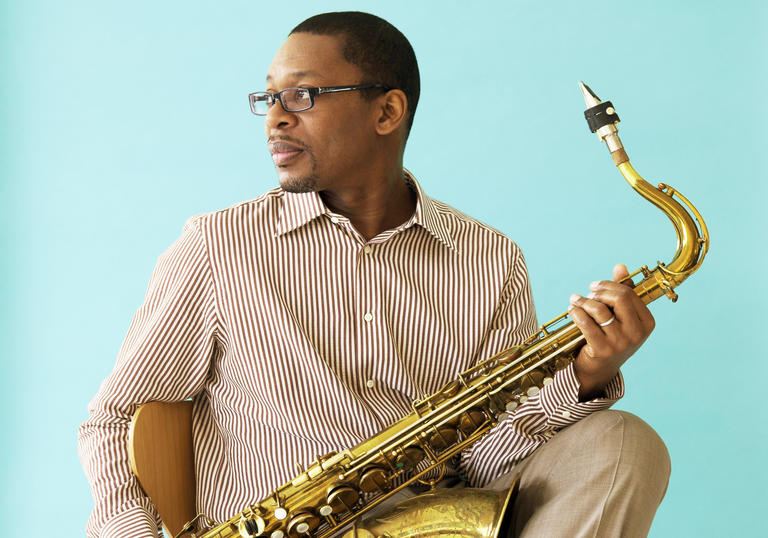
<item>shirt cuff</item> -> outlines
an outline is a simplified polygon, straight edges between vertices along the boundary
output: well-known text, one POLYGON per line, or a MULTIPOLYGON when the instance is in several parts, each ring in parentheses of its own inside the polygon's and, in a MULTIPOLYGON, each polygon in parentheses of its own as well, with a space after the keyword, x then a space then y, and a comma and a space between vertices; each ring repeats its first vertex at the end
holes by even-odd
POLYGON ((540 394, 540 404, 547 418, 546 426, 554 430, 558 430, 579 421, 592 413, 608 408, 624 395, 625 390, 623 378, 620 370, 605 388, 603 396, 584 402, 578 402, 580 384, 574 372, 573 362, 565 368, 559 371, 555 375, 553 383, 543 388, 540 394))
POLYGON ((99 538, 158 538, 158 533, 156 523, 154 518, 148 511, 139 506, 135 506, 127 510, 116 515, 105 524, 99 534, 99 538))

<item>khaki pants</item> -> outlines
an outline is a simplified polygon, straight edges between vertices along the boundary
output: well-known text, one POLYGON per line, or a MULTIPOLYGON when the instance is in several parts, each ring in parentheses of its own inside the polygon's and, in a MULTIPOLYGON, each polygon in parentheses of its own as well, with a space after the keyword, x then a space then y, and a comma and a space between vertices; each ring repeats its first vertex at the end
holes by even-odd
MULTIPOLYGON (((508 489, 516 476, 520 475, 519 491, 514 502, 510 536, 526 538, 643 537, 647 535, 655 513, 666 491, 670 472, 670 459, 664 443, 653 429, 638 417, 622 411, 608 410, 597 412, 563 430, 504 475, 488 485, 488 489, 508 489)), ((372 512, 374 517, 395 503, 414 494, 406 488, 372 512)))
POLYGON ((512 536, 530 537, 647 537, 655 513, 665 494, 670 474, 670 459, 664 443, 652 428, 638 417, 622 411, 607 410, 595 413, 560 432, 506 474, 487 486, 492 489, 507 488, 516 475, 520 474, 520 488, 513 510, 512 536))

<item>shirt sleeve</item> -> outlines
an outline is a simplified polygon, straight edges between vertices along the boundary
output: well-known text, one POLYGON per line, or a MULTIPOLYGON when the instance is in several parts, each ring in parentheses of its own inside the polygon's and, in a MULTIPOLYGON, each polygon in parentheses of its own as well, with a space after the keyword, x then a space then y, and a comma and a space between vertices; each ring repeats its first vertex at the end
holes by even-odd
POLYGON ((160 257, 151 277, 144 301, 134 316, 111 373, 104 381, 88 407, 90 417, 79 427, 79 453, 87 477, 90 482, 95 506, 85 529, 89 538, 141 538, 157 536, 160 521, 149 499, 144 495, 130 469, 127 447, 128 431, 132 415, 139 404, 151 401, 182 401, 197 394, 205 381, 216 345, 217 323, 215 293, 209 260, 200 228, 200 219, 193 218, 185 225, 181 237, 160 257))
MULTIPOLYGON (((460 470, 471 486, 481 487, 507 472, 515 465, 552 437, 559 430, 599 410, 608 408, 624 394, 623 378, 620 373, 611 381, 604 391, 603 397, 585 402, 578 402, 579 383, 571 364, 555 374, 553 382, 542 388, 538 395, 531 397, 512 414, 503 420, 484 438, 461 454, 460 470)), ((504 349, 520 344, 538 329, 528 274, 522 253, 516 250, 496 312, 477 358, 479 360, 490 357, 504 349)))

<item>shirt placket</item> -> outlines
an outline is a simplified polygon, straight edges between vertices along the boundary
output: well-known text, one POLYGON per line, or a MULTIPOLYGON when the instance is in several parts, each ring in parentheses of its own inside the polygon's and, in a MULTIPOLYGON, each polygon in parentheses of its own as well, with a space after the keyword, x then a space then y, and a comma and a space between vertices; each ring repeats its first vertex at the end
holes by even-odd
POLYGON ((376 388, 375 366, 377 342, 382 320, 378 296, 378 287, 381 283, 375 278, 374 255, 375 244, 366 243, 361 245, 357 254, 357 266, 355 286, 356 306, 356 325, 358 337, 358 356, 360 368, 355 377, 355 388, 366 400, 370 401, 369 392, 376 388))
POLYGON ((382 264, 388 247, 393 237, 410 226, 411 222, 383 233, 367 241, 355 230, 346 218, 339 216, 334 223, 344 228, 347 234, 355 240, 356 255, 354 275, 354 288, 353 292, 355 344, 356 357, 351 361, 352 369, 346 372, 348 386, 356 393, 371 412, 371 416, 382 427, 399 417, 399 411, 393 414, 389 382, 393 376, 403 375, 398 364, 392 363, 389 337, 382 307, 381 296, 393 291, 385 289, 389 282, 385 277, 382 264))
POLYGON ((355 248, 355 256, 353 282, 353 307, 354 347, 355 357, 347 363, 351 368, 344 372, 344 379, 350 389, 367 400, 366 395, 376 385, 373 376, 374 366, 372 362, 375 358, 373 351, 376 341, 377 325, 380 321, 379 311, 373 274, 374 270, 372 263, 373 245, 369 244, 353 227, 346 217, 329 212, 328 217, 332 224, 341 228, 350 240, 350 248, 355 248))

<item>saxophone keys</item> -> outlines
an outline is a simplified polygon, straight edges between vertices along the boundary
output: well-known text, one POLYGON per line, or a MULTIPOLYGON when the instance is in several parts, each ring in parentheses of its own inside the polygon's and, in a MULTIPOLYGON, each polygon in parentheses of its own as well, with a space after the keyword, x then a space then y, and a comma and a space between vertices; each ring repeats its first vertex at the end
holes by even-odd
POLYGON ((458 440, 458 433, 453 427, 443 426, 434 430, 435 433, 429 437, 429 444, 431 448, 437 451, 441 451, 455 444, 458 440))
MULTIPOLYGON (((358 491, 349 485, 345 484, 338 484, 330 488, 327 497, 327 506, 331 509, 331 513, 338 513, 346 511, 351 511, 354 506, 358 501, 360 496, 358 491)), ((328 514, 321 514, 324 515, 330 515, 328 514)))
POLYGON ((387 473, 382 467, 374 466, 366 469, 362 472, 359 483, 360 490, 367 493, 384 490, 387 483, 387 473))
POLYGON ((542 386, 545 375, 542 371, 533 371, 528 374, 528 376, 531 384, 537 386, 542 386))
POLYGON ((486 419, 486 416, 482 409, 476 407, 472 407, 462 414, 459 423, 459 429, 465 437, 469 436, 480 428, 486 419))
POLYGON ((293 516, 290 521, 287 528, 288 536, 293 538, 298 536, 307 535, 316 529, 320 525, 320 520, 314 513, 307 511, 302 511, 293 516))
POLYGON ((425 458, 426 454, 422 448, 412 445, 400 450, 395 456, 395 467, 398 469, 409 469, 414 467, 425 458))
POLYGON ((458 381, 454 380, 445 385, 440 391, 440 396, 445 399, 445 398, 449 398, 457 394, 460 388, 460 385, 458 381))
MULTIPOLYGON (((539 371, 532 371, 521 379, 521 388, 528 397, 533 397, 539 394, 540 388, 543 384, 544 378, 545 377, 543 373, 539 371)), ((522 399, 520 403, 523 403, 522 399)))
POLYGON ((265 526, 264 520, 258 516, 247 518, 243 516, 238 523, 238 532, 242 538, 252 538, 260 535, 263 533, 265 526))
POLYGON ((286 509, 282 507, 277 507, 274 511, 274 517, 279 520, 283 520, 287 518, 288 513, 286 509))
POLYGON ((517 359, 521 354, 521 349, 518 345, 517 347, 510 348, 504 351, 497 356, 497 359, 500 364, 508 364, 517 359))

